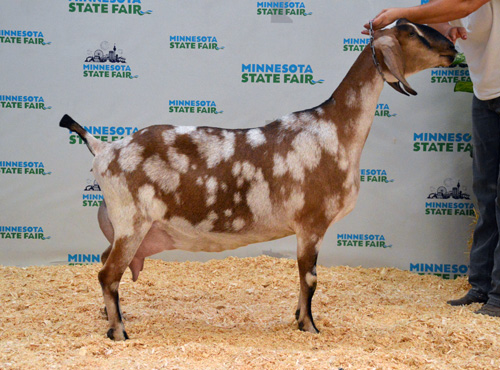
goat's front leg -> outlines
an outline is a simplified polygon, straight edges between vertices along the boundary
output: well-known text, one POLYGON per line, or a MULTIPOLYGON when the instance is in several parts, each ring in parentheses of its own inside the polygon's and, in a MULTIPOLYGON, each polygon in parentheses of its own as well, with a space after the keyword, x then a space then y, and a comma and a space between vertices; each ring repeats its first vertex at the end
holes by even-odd
POLYGON ((316 263, 318 254, 323 237, 319 237, 315 234, 309 233, 302 233, 297 235, 298 245, 297 254, 300 282, 300 288, 299 301, 296 313, 296 318, 298 322, 298 326, 300 330, 315 333, 320 333, 314 323, 311 308, 311 303, 316 287, 317 282, 316 263))
POLYGON ((125 330, 120 307, 118 289, 121 278, 123 274, 133 258, 143 239, 148 230, 142 232, 137 232, 131 236, 119 237, 115 240, 103 267, 99 273, 98 277, 102 288, 105 305, 105 311, 107 315, 110 328, 107 333, 108 337, 113 340, 125 340, 129 338, 125 330))

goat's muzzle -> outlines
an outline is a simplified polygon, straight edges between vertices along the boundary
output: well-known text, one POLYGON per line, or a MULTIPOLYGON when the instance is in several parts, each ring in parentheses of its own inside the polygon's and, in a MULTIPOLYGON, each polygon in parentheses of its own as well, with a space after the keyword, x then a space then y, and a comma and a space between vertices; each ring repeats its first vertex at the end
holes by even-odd
POLYGON ((453 54, 445 55, 441 55, 442 57, 446 59, 447 63, 447 67, 451 66, 454 62, 458 54, 458 53, 454 48, 454 50, 453 54))
POLYGON ((449 48, 445 51, 440 53, 440 57, 443 59, 444 67, 448 67, 452 65, 456 58, 458 54, 458 53, 454 45, 450 42, 449 48))
POLYGON ((448 45, 447 49, 446 49, 440 53, 440 57, 444 59, 444 67, 448 67, 453 64, 454 61, 458 54, 457 50, 456 50, 455 46, 450 40, 446 39, 448 45))

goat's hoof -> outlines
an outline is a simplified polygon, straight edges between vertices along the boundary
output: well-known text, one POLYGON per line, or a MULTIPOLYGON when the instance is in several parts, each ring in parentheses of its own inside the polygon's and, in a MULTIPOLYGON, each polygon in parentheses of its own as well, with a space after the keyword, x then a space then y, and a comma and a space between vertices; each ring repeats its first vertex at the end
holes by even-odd
POLYGON ((107 333, 107 337, 112 340, 117 341, 121 341, 128 340, 129 338, 127 334, 124 330, 119 331, 112 328, 110 328, 107 333))
POLYGON ((300 309, 297 309, 295 313, 295 317, 298 322, 300 315, 300 309))
POLYGON ((306 332, 309 332, 315 334, 319 334, 319 330, 316 327, 313 322, 306 323, 302 322, 299 322, 298 325, 299 330, 306 332))

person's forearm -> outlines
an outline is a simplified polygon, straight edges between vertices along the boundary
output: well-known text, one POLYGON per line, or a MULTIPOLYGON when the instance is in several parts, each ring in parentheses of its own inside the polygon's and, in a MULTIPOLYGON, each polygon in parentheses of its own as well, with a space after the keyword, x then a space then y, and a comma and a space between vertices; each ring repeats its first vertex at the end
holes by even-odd
POLYGON ((446 22, 465 17, 479 8, 491 0, 435 0, 423 5, 407 8, 402 8, 398 9, 402 18, 406 18, 411 21, 417 23, 422 23, 426 24, 431 23, 439 23, 446 22))
POLYGON ((429 26, 435 29, 444 35, 446 35, 451 27, 452 27, 448 22, 445 22, 441 23, 428 23, 428 27, 429 26))
POLYGON ((376 30, 386 27, 395 21, 401 18, 405 18, 414 23, 427 24, 435 24, 447 22, 465 17, 491 0, 431 0, 428 4, 406 8, 388 8, 381 11, 371 22, 364 25, 365 30, 361 33, 368 34, 368 29, 372 28, 376 30))

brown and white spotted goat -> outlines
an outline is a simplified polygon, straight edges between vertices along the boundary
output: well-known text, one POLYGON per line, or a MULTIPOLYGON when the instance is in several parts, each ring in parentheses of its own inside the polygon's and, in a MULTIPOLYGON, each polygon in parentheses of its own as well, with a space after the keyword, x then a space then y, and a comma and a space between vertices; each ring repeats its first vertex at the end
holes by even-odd
POLYGON ((456 53, 453 44, 432 28, 402 20, 393 28, 376 32, 374 39, 375 60, 370 47, 365 48, 333 95, 322 104, 314 108, 290 114, 263 127, 248 129, 227 129, 204 127, 180 127, 161 125, 145 128, 118 142, 106 143, 96 139, 68 116, 64 115, 60 125, 74 131, 83 138, 94 156, 93 171, 105 198, 98 215, 100 226, 111 245, 103 254, 104 265, 99 274, 110 327, 108 337, 115 340, 127 339, 119 308, 118 285, 128 265, 136 281, 146 257, 164 250, 221 251, 296 234, 298 242, 297 255, 300 279, 300 293, 296 316, 300 330, 318 333, 311 312, 311 302, 316 286, 316 262, 322 239, 328 227, 349 213, 354 207, 360 186, 359 165, 362 150, 371 126, 378 99, 384 84, 383 74, 388 82, 403 94, 400 81, 407 91, 415 94, 404 77, 426 68, 451 65, 456 53), (380 63, 380 72, 375 65, 377 59, 380 63))

